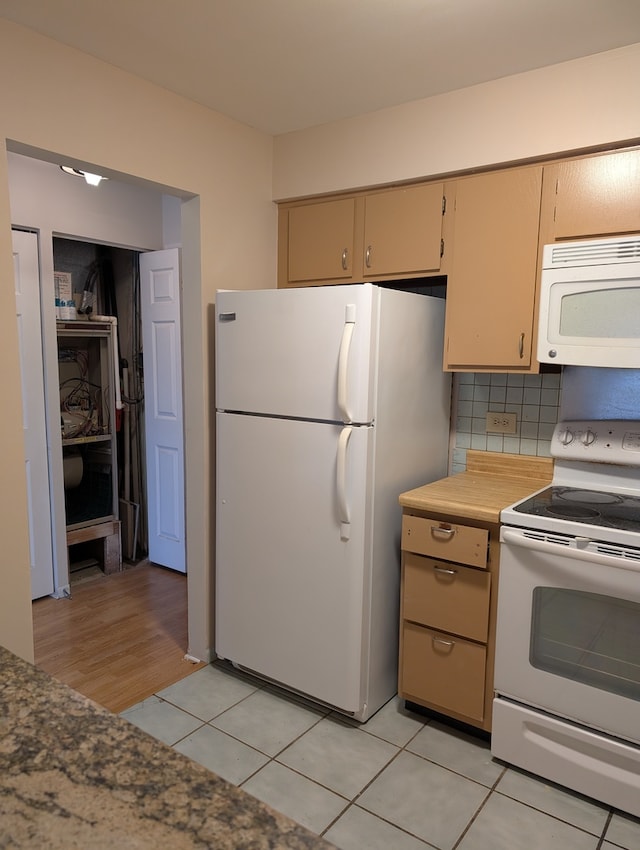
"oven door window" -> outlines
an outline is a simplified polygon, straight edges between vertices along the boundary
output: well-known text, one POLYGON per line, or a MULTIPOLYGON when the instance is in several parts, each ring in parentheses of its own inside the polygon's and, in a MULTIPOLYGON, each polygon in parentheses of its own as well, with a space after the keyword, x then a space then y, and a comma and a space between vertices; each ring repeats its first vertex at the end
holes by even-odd
POLYGON ((593 593, 549 587, 536 587, 533 592, 532 626, 530 648, 530 663, 534 667, 573 681, 636 700, 640 700, 640 603, 593 593))

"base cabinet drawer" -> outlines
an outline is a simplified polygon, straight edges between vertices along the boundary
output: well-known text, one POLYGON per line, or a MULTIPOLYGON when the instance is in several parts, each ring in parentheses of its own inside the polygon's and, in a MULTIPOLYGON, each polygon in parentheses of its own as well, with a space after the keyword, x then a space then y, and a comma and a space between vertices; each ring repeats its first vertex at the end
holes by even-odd
POLYGON ((412 552, 482 568, 487 567, 489 533, 487 529, 479 528, 446 522, 421 516, 404 515, 402 522, 402 549, 406 552, 412 552))
POLYGON ((440 561, 407 552, 404 556, 403 619, 408 620, 485 643, 488 636, 491 575, 487 570, 469 568, 455 563, 440 561))
POLYGON ((405 699, 428 703, 444 713, 453 712, 482 722, 484 713, 486 656, 486 647, 460 638, 405 622, 403 626, 403 642, 401 672, 401 696, 405 699))

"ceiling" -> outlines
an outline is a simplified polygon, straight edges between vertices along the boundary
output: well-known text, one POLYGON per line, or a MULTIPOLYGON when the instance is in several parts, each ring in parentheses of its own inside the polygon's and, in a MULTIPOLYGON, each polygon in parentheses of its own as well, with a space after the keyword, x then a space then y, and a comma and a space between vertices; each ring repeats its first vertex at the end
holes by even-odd
POLYGON ((0 0, 0 15, 35 30, 254 127, 274 135, 361 114, 556 63, 640 42, 640 0, 107 0, 0 0))

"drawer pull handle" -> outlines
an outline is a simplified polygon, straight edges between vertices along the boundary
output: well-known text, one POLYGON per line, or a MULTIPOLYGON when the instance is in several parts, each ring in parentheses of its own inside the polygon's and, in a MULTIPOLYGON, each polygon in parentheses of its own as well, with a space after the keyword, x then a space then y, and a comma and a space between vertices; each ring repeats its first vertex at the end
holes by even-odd
POLYGON ((441 537, 447 539, 451 539, 455 535, 456 531, 455 527, 431 526, 431 532, 432 536, 437 537, 441 537))
POLYGON ((433 637, 432 639, 433 645, 442 645, 448 648, 452 648, 455 644, 455 642, 446 640, 439 638, 433 637))
POLYGON ((442 574, 451 575, 455 575, 457 574, 457 570, 444 568, 445 567, 434 566, 433 569, 434 571, 442 574))

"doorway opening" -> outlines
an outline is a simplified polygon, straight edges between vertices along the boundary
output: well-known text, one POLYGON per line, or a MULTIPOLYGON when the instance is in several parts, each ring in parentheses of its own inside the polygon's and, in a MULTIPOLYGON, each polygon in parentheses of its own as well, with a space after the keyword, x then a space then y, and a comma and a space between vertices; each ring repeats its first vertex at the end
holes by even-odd
MULTIPOLYGON (((107 185, 110 197, 101 194, 106 187, 86 189, 93 193, 91 210, 88 214, 76 202, 78 196, 66 197, 67 186, 58 181, 67 179, 53 162, 9 152, 9 171, 13 222, 19 228, 37 233, 40 245, 40 276, 48 290, 42 292, 42 348, 45 378, 50 388, 59 384, 53 292, 54 273, 68 251, 88 251, 94 254, 88 259, 89 266, 98 260, 97 254, 109 254, 113 266, 127 268, 129 283, 124 285, 125 301, 130 298, 137 274, 138 254, 180 242, 181 207, 184 203, 189 209, 189 223, 197 234, 197 210, 189 201, 194 199, 163 195, 160 188, 127 184, 128 177, 118 188, 118 180, 112 178, 107 185), (126 203, 120 205, 123 220, 115 227, 118 203, 114 192, 123 191, 126 203), (140 213, 140 204, 147 204, 151 213, 140 213), (106 205, 104 213, 97 208, 103 199, 106 205), (106 232, 101 232, 100 222, 107 222, 106 232), (133 223, 131 235, 125 228, 133 223), (142 224, 136 229, 134 218, 142 224), (167 208, 171 213, 167 225, 167 208), (143 198, 139 203, 136 193, 143 198)), ((118 501, 130 502, 134 512, 139 513, 137 530, 133 521, 135 541, 129 536, 124 539, 125 562, 142 563, 148 546, 145 540, 148 510, 145 504, 145 488, 140 482, 144 465, 144 429, 134 423, 132 427, 140 431, 140 443, 130 442, 130 452, 139 456, 134 464, 129 456, 131 471, 129 492, 118 487, 118 501)), ((128 370, 141 372, 144 368, 143 347, 127 329, 119 338, 128 370), (127 343, 131 343, 131 354, 127 352, 127 343)), ((56 578, 58 584, 67 555, 64 511, 58 511, 53 537, 58 574, 56 578)), ((63 477, 63 452, 56 458, 56 446, 49 447, 50 475, 59 490, 63 477)), ((60 430, 60 401, 58 396, 57 405, 48 404, 47 419, 55 429, 60 430)), ((123 384, 124 397, 141 408, 134 374, 127 389, 123 384)), ((124 447, 118 445, 118 480, 125 465, 124 447)), ((126 322, 127 307, 117 303, 121 331, 126 322)), ((197 272, 191 283, 195 294, 191 298, 192 305, 198 301, 199 278, 197 272)), ((198 633, 196 643, 203 658, 207 659, 206 643, 198 633)), ((190 632, 182 643, 182 653, 190 653, 191 637, 190 632)), ((198 571, 196 581, 203 582, 204 568, 198 571)), ((197 587, 190 595, 205 596, 197 587)), ((186 580, 181 576, 184 586, 193 579, 190 575, 186 580)), ((96 556, 93 552, 85 553, 88 558, 96 556)), ((86 190, 83 185, 71 191, 86 190)), ((192 262, 192 275, 197 266, 192 262)), ((57 604, 56 598, 46 600, 57 604)), ((122 300, 117 292, 116 302, 122 300)), ((83 269, 88 274, 86 262, 83 269)))
POLYGON ((113 566, 105 563, 106 542, 82 530, 114 517, 119 523, 121 561, 126 564, 135 564, 148 555, 144 409, 144 363, 140 303, 139 253, 129 249, 53 236, 54 275, 69 283, 72 304, 71 311, 57 305, 57 330, 65 507, 68 542, 70 529, 77 530, 77 542, 68 546, 70 583, 94 573, 101 565, 105 572, 113 572, 113 566), (121 406, 110 403, 110 364, 102 361, 114 355, 99 338, 110 331, 118 360, 121 406), (90 323, 95 315, 115 318, 113 329, 106 323, 90 323), (107 377, 106 386, 100 386, 103 374, 107 377))

